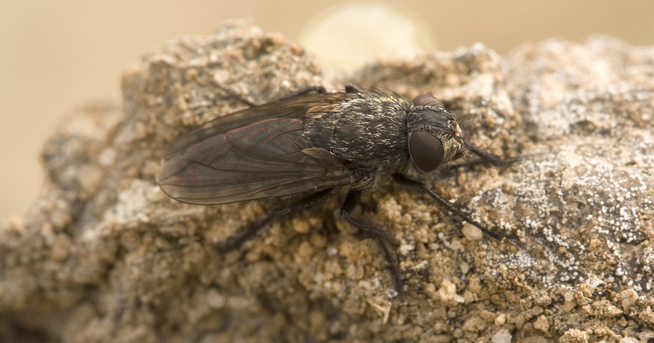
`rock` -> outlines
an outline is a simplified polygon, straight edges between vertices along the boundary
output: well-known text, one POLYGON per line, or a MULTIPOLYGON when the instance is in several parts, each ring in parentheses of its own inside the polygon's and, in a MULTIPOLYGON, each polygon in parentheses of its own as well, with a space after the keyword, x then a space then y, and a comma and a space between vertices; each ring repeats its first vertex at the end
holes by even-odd
POLYGON ((504 58, 480 44, 450 52, 424 52, 408 60, 382 60, 341 78, 322 72, 316 62, 295 44, 276 34, 266 34, 249 21, 234 20, 223 24, 213 36, 180 38, 147 55, 123 74, 124 104, 89 107, 61 126, 47 142, 42 157, 48 177, 41 197, 25 215, 0 225, 0 340, 23 341, 33 336, 61 342, 133 342, 222 340, 265 341, 345 340, 374 341, 490 340, 500 342, 543 334, 544 339, 575 342, 607 340, 609 328, 632 329, 651 328, 654 190, 654 47, 633 47, 609 37, 594 37, 581 44, 555 40, 520 46, 504 58), (368 202, 398 209, 398 216, 380 213, 365 205, 355 215, 381 227, 405 249, 394 249, 405 282, 406 304, 394 296, 393 281, 380 248, 343 224, 333 210, 343 201, 343 194, 274 224, 235 252, 223 253, 216 246, 270 209, 275 203, 231 204, 205 207, 179 203, 161 194, 154 177, 158 163, 172 142, 191 127, 255 103, 271 101, 303 87, 320 84, 332 90, 350 83, 394 91, 406 98, 431 92, 458 116, 465 140, 513 162, 505 166, 476 166, 424 177, 429 186, 504 238, 463 239, 461 219, 442 210, 426 198, 392 186, 371 195, 368 202), (445 285, 456 292, 444 292, 451 301, 443 302, 434 285, 445 285), (483 311, 507 315, 487 323, 479 314, 483 311), (632 314, 626 328, 618 325, 624 310, 632 314))

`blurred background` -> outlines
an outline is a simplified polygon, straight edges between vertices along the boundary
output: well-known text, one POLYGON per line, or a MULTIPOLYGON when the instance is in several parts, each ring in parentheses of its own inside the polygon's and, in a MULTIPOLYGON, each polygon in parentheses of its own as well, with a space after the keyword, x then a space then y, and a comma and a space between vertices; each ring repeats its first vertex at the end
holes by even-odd
POLYGON ((577 42, 592 34, 608 34, 622 39, 633 45, 654 45, 654 1, 559 0, 431 1, 409 0, 382 2, 386 8, 361 2, 348 8, 342 1, 258 0, 196 0, 184 1, 152 0, 117 0, 106 2, 75 0, 42 1, 34 0, 2 0, 0 4, 0 191, 0 220, 21 214, 37 199, 44 180, 39 160, 39 153, 46 137, 51 134, 58 120, 86 104, 96 101, 120 101, 119 79, 123 69, 166 41, 185 35, 210 35, 224 19, 249 16, 266 32, 280 32, 290 39, 298 41, 321 57, 323 66, 346 69, 365 62, 370 56, 409 52, 416 47, 429 49, 450 50, 480 42, 502 54, 523 43, 557 37, 577 42), (362 45, 357 39, 378 43, 362 45))

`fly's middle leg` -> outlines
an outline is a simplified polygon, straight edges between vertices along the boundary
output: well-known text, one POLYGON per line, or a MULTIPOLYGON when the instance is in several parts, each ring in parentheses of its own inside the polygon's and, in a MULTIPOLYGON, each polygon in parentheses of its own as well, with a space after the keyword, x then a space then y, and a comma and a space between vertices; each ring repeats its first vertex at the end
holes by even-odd
POLYGON ((372 237, 379 245, 383 252, 388 262, 395 281, 395 287, 401 299, 404 299, 403 285, 399 268, 393 257, 392 253, 388 246, 389 241, 384 232, 360 220, 351 217, 350 215, 352 210, 359 204, 361 196, 361 191, 350 190, 341 208, 340 215, 348 222, 372 237))
POLYGON ((248 228, 241 231, 227 240, 220 248, 222 251, 227 251, 239 248, 243 243, 251 238, 268 225, 273 220, 280 216, 297 212, 324 201, 327 197, 333 193, 334 188, 319 191, 293 202, 287 206, 274 210, 259 221, 253 224, 248 228))

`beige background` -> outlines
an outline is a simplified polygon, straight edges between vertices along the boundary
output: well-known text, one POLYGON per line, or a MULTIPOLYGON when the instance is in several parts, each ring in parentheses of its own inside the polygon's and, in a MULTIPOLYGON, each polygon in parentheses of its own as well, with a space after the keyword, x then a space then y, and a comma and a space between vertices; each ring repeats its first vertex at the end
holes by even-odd
MULTIPOLYGON (((264 30, 281 32, 291 39, 296 39, 301 29, 311 18, 340 1, 304 1, 294 0, 272 1, 239 0, 229 1, 174 1, 150 0, 138 1, 116 0, 108 2, 73 0, 42 1, 22 0, 2 0, 0 4, 0 155, 0 220, 20 214, 37 198, 44 179, 37 157, 45 139, 59 119, 89 101, 119 99, 119 80, 122 69, 138 59, 140 55, 175 37, 191 34, 209 35, 225 18, 252 16, 264 30)), ((578 41, 591 34, 598 33, 609 34, 623 39, 634 45, 654 45, 654 0, 614 1, 590 0, 571 1, 549 0, 526 1, 508 0, 482 1, 430 1, 404 0, 386 2, 403 7, 420 15, 427 21, 440 49, 449 50, 479 41, 503 54, 521 43, 555 37, 578 41)))

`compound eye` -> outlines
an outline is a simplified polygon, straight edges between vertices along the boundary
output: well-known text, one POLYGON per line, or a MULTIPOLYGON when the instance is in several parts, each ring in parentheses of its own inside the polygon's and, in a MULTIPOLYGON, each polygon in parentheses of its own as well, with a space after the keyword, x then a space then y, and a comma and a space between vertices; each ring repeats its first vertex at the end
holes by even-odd
POLYGON ((409 139, 409 151, 413 162, 419 169, 425 172, 430 172, 436 169, 443 162, 444 154, 444 149, 440 140, 429 133, 424 131, 413 131, 409 139))
POLYGON ((429 94, 422 94, 413 99, 413 104, 414 106, 418 106, 429 105, 434 106, 438 108, 444 109, 444 107, 442 103, 437 99, 433 96, 429 94))

